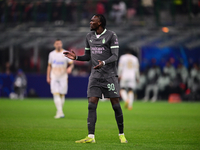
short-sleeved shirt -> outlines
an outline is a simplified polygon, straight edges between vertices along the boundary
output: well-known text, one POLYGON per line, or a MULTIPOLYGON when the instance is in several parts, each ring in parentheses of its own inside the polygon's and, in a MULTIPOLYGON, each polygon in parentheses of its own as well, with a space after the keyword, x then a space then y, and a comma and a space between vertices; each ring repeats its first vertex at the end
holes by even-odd
POLYGON ((112 56, 111 50, 115 50, 117 52, 117 56, 118 58, 119 45, 117 36, 113 31, 107 30, 105 29, 100 35, 96 35, 96 33, 95 31, 91 31, 91 32, 87 34, 86 39, 86 45, 85 49, 86 51, 90 51, 92 67, 90 76, 94 78, 107 78, 115 76, 117 76, 117 62, 113 62, 105 65, 101 68, 99 69, 94 69, 92 68, 99 64, 98 60, 104 61, 105 60, 112 56))
POLYGON ((119 73, 118 73, 122 80, 124 79, 131 80, 137 80, 135 79, 139 77, 139 62, 137 58, 138 57, 133 56, 135 55, 127 54, 125 54, 121 56, 119 60, 119 65, 118 69, 119 73))
POLYGON ((58 52, 55 50, 53 50, 53 51, 49 53, 48 65, 49 64, 51 64, 52 68, 51 73, 50 75, 52 79, 56 79, 68 77, 68 75, 66 71, 66 69, 68 65, 68 64, 72 64, 73 62, 73 61, 63 55, 63 51, 65 50, 63 50, 59 52, 58 52))

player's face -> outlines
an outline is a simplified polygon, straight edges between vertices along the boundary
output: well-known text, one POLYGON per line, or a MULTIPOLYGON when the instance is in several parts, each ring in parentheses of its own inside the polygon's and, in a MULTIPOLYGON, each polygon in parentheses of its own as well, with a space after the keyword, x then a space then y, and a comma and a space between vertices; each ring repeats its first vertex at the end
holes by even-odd
POLYGON ((94 16, 91 18, 90 25, 91 32, 92 31, 96 31, 99 27, 101 23, 98 17, 94 16))
POLYGON ((55 41, 54 45, 55 49, 59 51, 62 50, 62 41, 55 41))

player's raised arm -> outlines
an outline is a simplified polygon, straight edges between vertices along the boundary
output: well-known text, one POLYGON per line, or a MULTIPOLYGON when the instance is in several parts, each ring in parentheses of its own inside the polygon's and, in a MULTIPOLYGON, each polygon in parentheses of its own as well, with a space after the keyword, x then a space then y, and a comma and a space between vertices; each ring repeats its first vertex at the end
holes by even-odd
POLYGON ((67 51, 63 52, 64 56, 70 58, 68 59, 76 60, 76 55, 74 51, 67 51))
POLYGON ((73 51, 69 52, 71 51, 67 51, 63 53, 64 55, 70 59, 74 60, 83 61, 89 61, 91 59, 90 50, 90 45, 89 45, 87 37, 86 36, 85 46, 86 44, 85 50, 85 54, 82 56, 76 56, 75 52, 73 51))
POLYGON ((70 58, 69 59, 81 61, 89 61, 90 59, 90 52, 91 51, 87 50, 85 51, 85 55, 81 56, 76 56, 75 52, 73 51, 70 52, 70 51, 63 52, 63 53, 65 56, 66 57, 70 58))

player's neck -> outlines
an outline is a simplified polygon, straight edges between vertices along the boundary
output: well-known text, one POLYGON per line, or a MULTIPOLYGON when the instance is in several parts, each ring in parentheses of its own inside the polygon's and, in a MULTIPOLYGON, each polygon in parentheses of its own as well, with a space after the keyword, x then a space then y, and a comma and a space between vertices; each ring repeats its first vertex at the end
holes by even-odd
POLYGON ((101 27, 100 27, 96 30, 96 34, 99 35, 105 30, 106 29, 104 29, 101 27))
POLYGON ((57 48, 56 51, 57 52, 62 52, 64 50, 62 49, 58 50, 57 48))

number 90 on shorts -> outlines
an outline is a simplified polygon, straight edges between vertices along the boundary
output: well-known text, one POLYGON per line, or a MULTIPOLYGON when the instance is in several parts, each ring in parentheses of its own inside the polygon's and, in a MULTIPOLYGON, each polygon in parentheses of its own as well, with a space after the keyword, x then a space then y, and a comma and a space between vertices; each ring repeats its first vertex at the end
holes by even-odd
POLYGON ((115 90, 115 86, 112 82, 111 84, 107 84, 108 90, 109 91, 114 91, 115 90))

